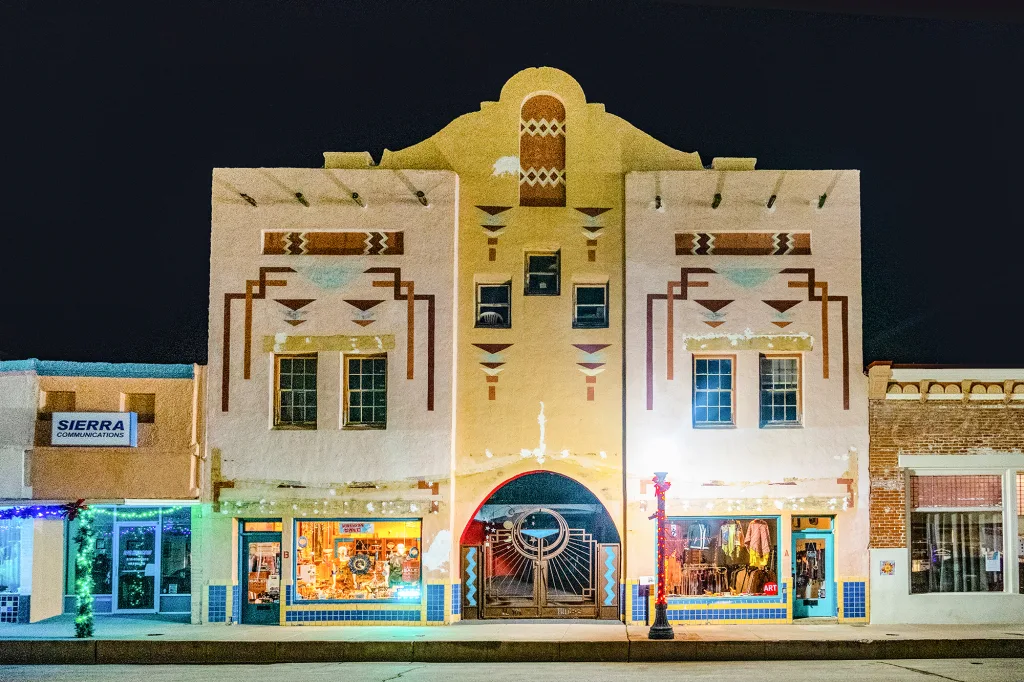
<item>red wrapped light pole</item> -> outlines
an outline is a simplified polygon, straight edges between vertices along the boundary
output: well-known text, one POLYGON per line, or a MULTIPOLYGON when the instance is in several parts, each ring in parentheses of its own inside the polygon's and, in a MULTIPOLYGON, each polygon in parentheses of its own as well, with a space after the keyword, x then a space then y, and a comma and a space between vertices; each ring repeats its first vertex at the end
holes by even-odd
POLYGON ((665 495, 671 484, 666 481, 667 472, 656 472, 653 481, 657 498, 657 512, 649 518, 657 520, 657 588, 655 607, 655 620, 649 631, 649 639, 667 640, 674 639, 674 631, 667 618, 666 582, 665 577, 666 549, 666 526, 665 495))

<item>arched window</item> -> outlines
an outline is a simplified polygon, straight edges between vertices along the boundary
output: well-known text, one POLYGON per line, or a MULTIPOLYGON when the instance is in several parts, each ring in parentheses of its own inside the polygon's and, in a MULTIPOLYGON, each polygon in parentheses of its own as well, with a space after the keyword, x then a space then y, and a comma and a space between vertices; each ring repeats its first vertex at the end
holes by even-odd
POLYGON ((536 95, 527 100, 522 106, 520 128, 520 206, 549 206, 562 207, 566 206, 565 181, 565 157, 566 141, 565 108, 558 99, 550 95, 536 95))

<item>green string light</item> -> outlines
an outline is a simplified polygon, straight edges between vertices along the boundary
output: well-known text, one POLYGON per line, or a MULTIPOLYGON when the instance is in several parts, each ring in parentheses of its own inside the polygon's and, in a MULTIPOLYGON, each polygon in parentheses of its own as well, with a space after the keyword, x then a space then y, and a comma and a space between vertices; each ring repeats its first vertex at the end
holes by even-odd
POLYGON ((75 620, 75 637, 80 638, 92 637, 94 633, 93 596, 93 565, 95 556, 96 536, 93 524, 95 520, 95 509, 87 507, 79 512, 77 516, 79 524, 75 537, 75 541, 77 545, 76 566, 76 579, 75 590, 77 606, 75 620))
POLYGON ((126 511, 127 507, 122 506, 116 507, 94 507, 97 513, 113 516, 116 512, 116 517, 118 521, 134 521, 153 520, 158 518, 162 512, 165 516, 176 513, 187 507, 181 504, 181 506, 163 507, 136 512, 126 511))

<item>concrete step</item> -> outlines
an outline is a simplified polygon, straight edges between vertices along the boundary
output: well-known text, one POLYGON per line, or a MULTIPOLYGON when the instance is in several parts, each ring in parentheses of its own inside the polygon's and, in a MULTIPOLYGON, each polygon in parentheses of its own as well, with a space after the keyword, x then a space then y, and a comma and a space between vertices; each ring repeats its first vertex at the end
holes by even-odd
POLYGON ((57 664, 251 664, 337 662, 669 662, 698 661, 809 660, 984 658, 1024 658, 1024 641, 1013 639, 980 639, 818 640, 807 639, 695 641, 691 640, 653 641, 642 639, 611 641, 310 641, 110 640, 0 640, 0 665, 57 664))

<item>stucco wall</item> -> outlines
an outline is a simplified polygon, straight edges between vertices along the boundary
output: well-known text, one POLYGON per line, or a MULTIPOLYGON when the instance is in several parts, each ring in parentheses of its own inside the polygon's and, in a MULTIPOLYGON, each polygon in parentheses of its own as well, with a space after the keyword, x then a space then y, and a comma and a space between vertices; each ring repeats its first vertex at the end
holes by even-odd
POLYGON ((633 173, 626 178, 627 480, 630 539, 630 577, 652 571, 653 523, 646 520, 653 502, 653 488, 645 485, 655 470, 669 471, 669 515, 751 514, 782 517, 783 576, 789 576, 788 518, 795 513, 837 516, 837 575, 863 575, 866 569, 867 516, 866 512, 867 382, 862 372, 859 184, 857 171, 705 171, 633 173), (802 424, 799 428, 759 428, 759 354, 797 354, 801 360, 802 424), (735 357, 735 425, 727 428, 694 428, 692 421, 693 353, 735 357), (727 252, 729 236, 741 233, 810 233, 810 254, 770 255, 778 244, 753 236, 749 244, 768 243, 768 252, 734 255, 727 252), (829 377, 823 378, 822 302, 808 299, 809 268, 816 283, 827 282, 830 300, 828 305, 829 377), (684 267, 688 289, 673 286, 672 379, 668 367, 667 293, 671 282, 681 283, 684 267), (719 249, 702 256, 693 254, 693 235, 715 233, 719 249), (843 311, 840 297, 846 297, 847 359, 843 357, 843 311), (782 314, 764 301, 797 301, 782 314), (778 194, 771 210, 765 205, 772 193, 778 194), (692 235, 681 240, 678 254, 676 233, 692 235), (828 194, 823 208, 817 208, 821 194, 828 194), (722 195, 717 209, 712 206, 716 193, 722 195), (844 398, 844 369, 849 389, 844 398))
POLYGON ((222 479, 240 481, 293 481, 327 486, 350 481, 377 481, 419 476, 446 477, 451 460, 451 335, 453 310, 455 177, 450 173, 398 173, 370 171, 328 171, 313 169, 217 169, 214 178, 209 359, 209 446, 220 451, 222 479), (341 335, 373 338, 394 337, 388 356, 388 420, 386 430, 343 430, 341 402, 342 351, 319 352, 318 421, 316 430, 272 429, 274 352, 264 349, 265 338, 281 334, 303 338, 341 335), (404 233, 403 255, 261 255, 263 230, 400 231, 404 233), (414 282, 415 293, 435 296, 434 410, 427 410, 428 329, 426 302, 415 303, 414 378, 408 379, 406 358, 408 309, 404 291, 397 301, 391 273, 364 273, 374 267, 401 268, 401 280, 414 282), (291 268, 292 272, 271 272, 266 278, 285 284, 270 287, 252 303, 251 376, 244 379, 245 300, 232 301, 228 383, 230 402, 224 410, 225 294, 245 292, 247 280, 259 280, 261 267, 291 268), (359 311, 345 300, 381 299, 372 310, 373 324, 365 326, 355 324, 359 311), (313 301, 301 308, 302 326, 286 324, 289 308, 274 299, 313 301), (325 173, 362 195, 367 207, 359 208, 325 173), (308 197, 308 208, 279 188, 267 174, 308 197), (429 209, 420 205, 406 183, 428 190, 429 209), (257 208, 224 191, 225 184, 257 199, 257 208))
POLYGON ((138 447, 49 447, 51 421, 35 420, 35 446, 32 452, 31 477, 34 499, 191 499, 199 495, 197 473, 201 434, 194 420, 203 407, 196 400, 194 379, 158 378, 41 376, 39 380, 40 391, 74 391, 76 411, 115 412, 123 410, 122 393, 151 393, 156 395, 154 423, 139 424, 138 447))
POLYGON ((26 470, 26 455, 32 446, 34 434, 34 425, 38 396, 38 378, 34 372, 0 372, 0 498, 25 498, 31 496, 31 488, 24 485, 26 470))

